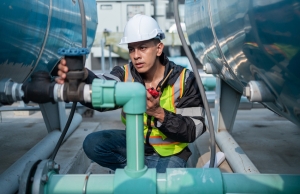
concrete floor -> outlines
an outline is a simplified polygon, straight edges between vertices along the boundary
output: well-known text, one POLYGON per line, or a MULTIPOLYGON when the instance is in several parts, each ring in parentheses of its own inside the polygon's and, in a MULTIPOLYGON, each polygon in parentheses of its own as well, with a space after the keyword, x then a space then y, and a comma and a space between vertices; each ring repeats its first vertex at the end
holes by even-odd
POLYGON ((47 134, 46 127, 40 112, 37 112, 29 116, 25 114, 26 115, 15 115, 14 112, 1 112, 0 119, 0 164, 0 174, 11 165, 20 157, 24 154, 37 143, 43 139, 47 134))
POLYGON ((238 112, 232 135, 237 142, 242 148, 260 172, 261 173, 269 173, 292 174, 300 174, 300 127, 281 117, 267 109, 262 110, 258 109, 248 111, 244 110, 237 111, 238 112))
MULTIPOLYGON (((266 109, 255 109, 251 110, 238 110, 237 117, 233 130, 232 135, 261 173, 300 174, 300 128, 294 124, 266 109)), ((0 174, 12 164, 28 150, 43 138, 47 133, 40 111, 28 116, 18 116, 11 112, 1 112, 0 121, 0 174)), ((93 131, 111 129, 124 129, 123 125, 119 120, 119 110, 103 113, 95 112, 93 118, 83 118, 82 122, 78 128, 64 144, 59 151, 56 160, 62 167, 61 173, 83 173, 89 167, 87 171, 109 173, 108 169, 99 169, 99 165, 92 163, 91 166, 80 165, 91 161, 86 157, 81 148, 82 142, 85 136, 93 131), (78 158, 78 153, 81 153, 81 157, 85 162, 77 162, 75 166, 70 167, 71 163, 78 158), (68 154, 72 149, 76 153, 68 154), (85 169, 77 170, 84 167, 85 169), (72 159, 68 158, 69 155, 72 159)), ((199 159, 197 167, 200 167, 209 160, 209 138, 206 134, 201 137, 202 146, 202 158, 199 159)), ((223 172, 230 172, 230 168, 226 161, 219 166, 223 172)))

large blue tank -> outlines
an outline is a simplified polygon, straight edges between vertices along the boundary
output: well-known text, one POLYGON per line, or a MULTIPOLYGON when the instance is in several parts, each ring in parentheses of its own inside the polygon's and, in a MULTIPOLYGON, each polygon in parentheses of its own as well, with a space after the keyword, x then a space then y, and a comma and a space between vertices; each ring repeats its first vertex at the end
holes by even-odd
POLYGON ((189 40, 193 51, 197 58, 204 64, 209 63, 214 65, 219 71, 218 76, 221 78, 238 92, 243 93, 243 89, 249 81, 255 80, 264 82, 276 99, 274 102, 263 102, 267 107, 290 120, 300 126, 300 16, 300 0, 193 0, 185 0, 185 22, 189 40))
MULTIPOLYGON (((16 82, 23 82, 34 72, 40 70, 51 72, 61 57, 57 54, 57 50, 62 47, 82 47, 82 32, 80 8, 78 0, 1 0, 0 5, 0 80, 4 78, 11 78, 16 82)), ((90 48, 94 40, 97 23, 96 0, 84 0, 87 38, 87 47, 90 48)))

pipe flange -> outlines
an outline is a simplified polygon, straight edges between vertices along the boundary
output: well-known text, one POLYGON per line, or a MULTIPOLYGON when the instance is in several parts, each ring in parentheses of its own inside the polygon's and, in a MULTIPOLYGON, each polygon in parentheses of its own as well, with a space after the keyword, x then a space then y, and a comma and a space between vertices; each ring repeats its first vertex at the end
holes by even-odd
POLYGON ((37 160, 39 161, 30 161, 26 164, 23 172, 21 176, 20 175, 19 184, 19 189, 18 193, 21 194, 26 194, 31 193, 31 189, 32 179, 34 176, 35 171, 38 165, 41 161, 42 160, 37 160))
POLYGON ((247 97, 249 101, 254 102, 274 102, 275 100, 274 96, 267 86, 263 81, 250 81, 244 89, 243 94, 243 95, 247 97))
POLYGON ((23 94, 24 96, 22 89, 21 91, 22 84, 15 83, 12 79, 8 78, 10 79, 4 79, 0 81, 0 105, 10 105, 15 102, 19 100, 22 100, 23 94))
POLYGON ((33 179, 32 189, 32 193, 43 193, 44 187, 44 185, 48 182, 49 178, 49 173, 51 172, 55 174, 58 174, 59 169, 59 165, 56 164, 53 160, 47 159, 48 160, 44 160, 39 163, 35 172, 33 179))
POLYGON ((64 56, 81 56, 89 54, 89 49, 85 48, 62 48, 58 49, 58 54, 64 56))

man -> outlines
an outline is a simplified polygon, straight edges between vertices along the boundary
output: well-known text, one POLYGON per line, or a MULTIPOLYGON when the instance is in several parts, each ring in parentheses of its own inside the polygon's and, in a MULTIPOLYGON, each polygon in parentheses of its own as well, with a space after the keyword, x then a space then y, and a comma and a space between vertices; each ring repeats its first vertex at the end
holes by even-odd
MULTIPOLYGON (((128 65, 114 67, 109 76, 103 76, 107 79, 114 79, 120 81, 132 81, 141 83, 147 88, 158 89, 159 93, 158 97, 153 97, 150 92, 147 92, 147 110, 144 114, 145 160, 145 164, 150 168, 156 168, 158 173, 164 173, 167 168, 184 168, 191 153, 188 147, 188 143, 192 142, 206 130, 204 122, 204 112, 203 105, 198 87, 193 73, 188 70, 169 61, 163 52, 164 44, 160 41, 164 38, 164 34, 154 19, 148 16, 138 14, 131 18, 128 22, 125 28, 123 37, 120 44, 128 44, 129 54, 131 61, 128 65)), ((117 168, 122 168, 126 166, 126 134, 125 130, 106 130, 92 133, 87 136, 83 144, 83 149, 88 157, 102 166, 107 167, 113 170, 117 168)), ((58 67, 59 68, 57 82, 63 84, 66 76, 67 69, 65 60, 63 58, 58 67)), ((98 78, 90 71, 85 68, 86 74, 85 82, 90 85, 93 80, 98 78)), ((122 115, 122 121, 126 123, 126 118, 122 115)), ((90 104, 85 105, 92 108, 90 104)))

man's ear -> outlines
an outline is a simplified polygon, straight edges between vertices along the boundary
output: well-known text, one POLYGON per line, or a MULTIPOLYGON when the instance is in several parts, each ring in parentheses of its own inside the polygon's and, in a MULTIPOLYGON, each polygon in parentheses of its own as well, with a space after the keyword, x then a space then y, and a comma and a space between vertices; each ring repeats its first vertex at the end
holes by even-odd
POLYGON ((160 41, 157 45, 157 56, 161 56, 162 52, 163 52, 164 44, 161 42, 160 41))

